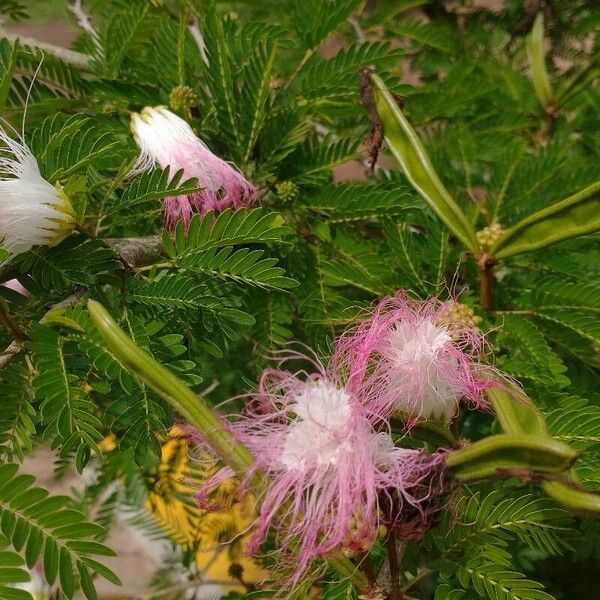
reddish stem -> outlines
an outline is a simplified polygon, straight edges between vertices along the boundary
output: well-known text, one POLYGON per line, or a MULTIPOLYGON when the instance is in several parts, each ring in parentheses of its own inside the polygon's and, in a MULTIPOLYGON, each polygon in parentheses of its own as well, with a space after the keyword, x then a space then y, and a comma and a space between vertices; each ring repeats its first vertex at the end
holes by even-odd
POLYGON ((388 559, 390 571, 391 588, 390 593, 389 600, 400 600, 401 596, 400 583, 399 578, 400 574, 396 542, 393 532, 391 532, 387 539, 386 544, 388 555, 388 559))
POLYGON ((485 254, 479 261, 480 275, 480 306, 486 311, 492 311, 493 272, 493 268, 496 261, 485 254))

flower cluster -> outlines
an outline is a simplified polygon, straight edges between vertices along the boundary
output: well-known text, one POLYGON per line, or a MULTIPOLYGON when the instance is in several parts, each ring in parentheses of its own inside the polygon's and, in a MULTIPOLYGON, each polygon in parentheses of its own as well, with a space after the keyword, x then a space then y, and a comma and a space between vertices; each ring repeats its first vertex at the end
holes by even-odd
POLYGON ((483 335, 473 324, 473 319, 456 319, 456 302, 442 302, 435 298, 422 302, 411 300, 403 291, 383 300, 372 313, 355 331, 343 335, 338 342, 332 360, 334 365, 348 373, 349 387, 359 395, 367 409, 386 418, 393 412, 401 414, 408 425, 422 419, 434 418, 449 421, 457 414, 459 402, 465 398, 477 407, 481 407, 483 392, 491 383, 489 367, 482 365, 478 359, 483 350, 483 335))
MULTIPOLYGON (((429 451, 400 447, 390 433, 389 416, 400 410, 407 425, 424 418, 452 418, 462 397, 481 407, 483 391, 491 382, 488 371, 477 361, 482 349, 482 337, 475 329, 442 319, 453 304, 436 301, 417 302, 400 293, 382 301, 359 327, 339 338, 328 368, 304 356, 315 368, 312 373, 292 373, 280 368, 264 370, 255 393, 245 398, 244 412, 227 425, 235 438, 250 450, 256 462, 244 483, 248 483, 258 471, 263 476, 257 500, 258 516, 248 550, 255 553, 271 531, 275 535, 277 547, 295 568, 291 583, 297 583, 315 557, 335 551, 364 551, 371 547, 381 524, 392 528, 408 515, 414 520, 412 528, 424 532, 444 487, 445 450, 429 451)), ((215 475, 200 491, 199 500, 208 507, 210 491, 235 473, 227 467, 215 475)))

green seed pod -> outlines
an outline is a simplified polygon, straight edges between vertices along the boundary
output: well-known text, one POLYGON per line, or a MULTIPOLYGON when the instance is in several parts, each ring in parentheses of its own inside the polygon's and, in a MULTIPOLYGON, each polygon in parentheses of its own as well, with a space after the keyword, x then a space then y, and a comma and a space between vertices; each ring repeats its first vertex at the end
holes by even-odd
POLYGON ((552 498, 571 512, 579 516, 584 516, 598 518, 600 515, 600 493, 590 492, 584 490, 578 489, 568 482, 558 481, 545 481, 542 485, 543 490, 552 498))
POLYGON ((489 388, 486 392, 486 396, 491 403, 504 432, 515 434, 528 434, 540 436, 549 436, 548 430, 543 416, 528 397, 517 389, 511 389, 510 392, 501 388, 489 388))
POLYGON ((447 465, 459 480, 468 481, 496 476, 500 473, 508 474, 512 472, 516 474, 527 473, 533 475, 537 473, 559 473, 568 470, 577 457, 577 453, 566 444, 548 437, 528 435, 501 434, 481 440, 463 449, 450 452, 448 456, 447 465))

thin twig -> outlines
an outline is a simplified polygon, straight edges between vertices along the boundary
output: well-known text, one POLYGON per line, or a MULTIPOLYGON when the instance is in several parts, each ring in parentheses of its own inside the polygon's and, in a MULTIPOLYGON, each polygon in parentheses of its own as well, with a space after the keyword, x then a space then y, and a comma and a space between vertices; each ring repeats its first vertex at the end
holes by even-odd
POLYGON ((402 589, 402 593, 406 593, 410 589, 417 583, 422 579, 435 572, 427 568, 424 568, 418 571, 416 575, 410 579, 402 589))
POLYGON ((8 333, 13 337, 16 342, 22 342, 26 337, 9 312, 7 303, 2 299, 0 299, 0 325, 5 328, 8 333))
POLYGON ((354 30, 357 41, 361 44, 367 42, 367 37, 358 20, 354 17, 349 17, 347 20, 352 26, 354 30))
POLYGON ((20 344, 14 341, 0 354, 0 369, 5 368, 12 360, 17 354, 19 354, 22 348, 20 344))
POLYGON ((283 87, 284 90, 289 88, 289 87, 293 82, 304 67, 308 61, 313 55, 317 48, 308 49, 300 62, 294 70, 287 81, 283 87))
POLYGON ((91 38, 100 56, 104 54, 103 48, 98 34, 91 22, 89 15, 84 10, 82 4, 82 0, 70 0, 68 4, 68 9, 74 16, 80 28, 84 30, 91 38))

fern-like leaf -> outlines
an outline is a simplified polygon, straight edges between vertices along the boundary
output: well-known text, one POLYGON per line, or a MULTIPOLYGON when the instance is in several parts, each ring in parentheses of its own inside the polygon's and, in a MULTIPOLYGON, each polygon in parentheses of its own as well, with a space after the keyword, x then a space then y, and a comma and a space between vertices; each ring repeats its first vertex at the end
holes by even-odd
POLYGON ((95 600, 96 596, 91 574, 95 573, 120 586, 118 578, 112 571, 92 557, 98 556, 115 556, 114 552, 106 546, 90 539, 103 531, 102 527, 86 521, 85 515, 68 507, 70 499, 65 496, 50 496, 47 490, 34 486, 35 477, 19 473, 15 464, 0 465, 0 527, 2 534, 8 538, 16 551, 23 554, 28 567, 32 568, 41 557, 43 561, 44 577, 50 585, 58 579, 63 595, 70 599, 74 596, 78 576, 82 591, 89 600, 95 600))

